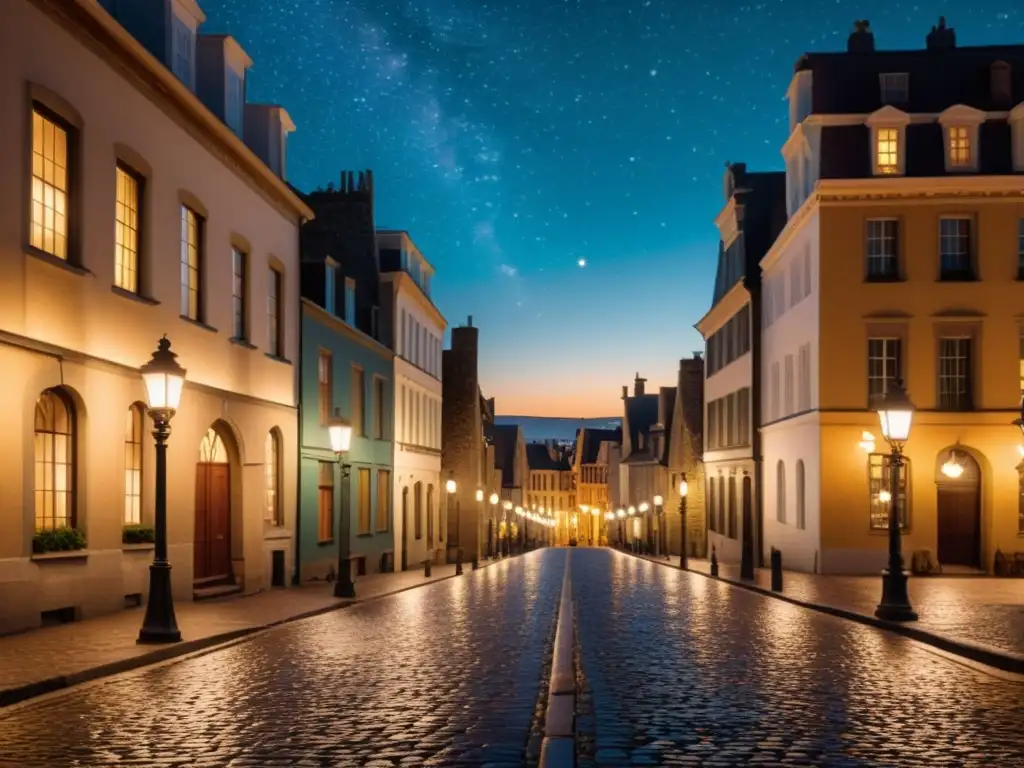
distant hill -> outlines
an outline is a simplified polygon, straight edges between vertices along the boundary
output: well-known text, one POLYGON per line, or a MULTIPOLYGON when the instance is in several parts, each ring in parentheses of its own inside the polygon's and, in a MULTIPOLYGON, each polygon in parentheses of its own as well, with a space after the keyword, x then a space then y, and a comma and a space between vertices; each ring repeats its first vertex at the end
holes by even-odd
POLYGON ((538 442, 548 440, 555 440, 561 442, 570 442, 575 440, 577 430, 582 428, 601 429, 614 429, 621 426, 621 417, 583 419, 559 418, 551 417, 509 416, 495 416, 496 423, 500 425, 517 424, 521 426, 527 442, 538 442))

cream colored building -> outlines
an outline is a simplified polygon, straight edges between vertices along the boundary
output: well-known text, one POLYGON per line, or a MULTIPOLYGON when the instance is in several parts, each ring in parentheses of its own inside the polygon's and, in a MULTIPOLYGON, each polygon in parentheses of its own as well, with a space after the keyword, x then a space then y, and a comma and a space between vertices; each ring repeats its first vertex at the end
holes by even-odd
POLYGON ((189 601, 197 591, 259 590, 291 581, 296 489, 296 381, 298 294, 298 226, 311 213, 283 181, 285 135, 293 128, 283 108, 242 103, 247 58, 232 38, 196 35, 203 14, 193 2, 169 1, 161 13, 135 14, 132 23, 167 45, 149 52, 97 2, 9 0, 0 29, 0 132, 6 151, 0 154, 0 200, 6 221, 0 229, 0 371, 0 467, 0 632, 110 612, 145 599, 152 545, 123 545, 126 524, 153 524, 154 452, 139 371, 165 333, 189 375, 168 448, 168 532, 175 598, 189 601), (33 554, 35 534, 69 526, 83 533, 87 546, 77 551, 33 554))

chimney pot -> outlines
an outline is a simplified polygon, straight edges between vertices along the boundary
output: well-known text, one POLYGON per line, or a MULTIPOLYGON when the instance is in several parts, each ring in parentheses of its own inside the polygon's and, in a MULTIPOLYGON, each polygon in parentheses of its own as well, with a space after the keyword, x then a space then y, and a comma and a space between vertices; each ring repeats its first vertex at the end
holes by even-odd
POLYGON ((473 327, 473 316, 469 314, 467 321, 467 327, 473 327))
POLYGON ((622 399, 625 400, 628 398, 628 386, 623 384, 622 389, 622 399))
POLYGON ((854 22, 854 31, 848 36, 847 48, 848 52, 855 53, 869 53, 875 51, 874 37, 868 20, 858 20, 854 22))

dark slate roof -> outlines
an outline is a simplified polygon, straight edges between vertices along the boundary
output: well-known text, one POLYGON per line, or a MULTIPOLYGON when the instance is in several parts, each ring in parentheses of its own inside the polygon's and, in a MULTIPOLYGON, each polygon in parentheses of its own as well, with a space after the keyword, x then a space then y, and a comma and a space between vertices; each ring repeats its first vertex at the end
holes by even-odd
POLYGON ((740 236, 726 249, 720 239, 718 261, 712 307, 743 278, 749 289, 760 283, 760 262, 786 224, 786 177, 784 171, 762 172, 747 172, 745 164, 737 163, 729 166, 735 182, 735 188, 732 196, 744 209, 744 219, 740 226, 740 236))
POLYGON ((502 485, 507 488, 514 487, 515 480, 514 473, 516 447, 519 429, 519 425, 499 425, 491 423, 485 425, 485 436, 494 445, 495 467, 502 471, 502 485))
POLYGON ((552 456, 548 446, 542 443, 531 443, 526 445, 526 451, 528 467, 532 470, 545 471, 569 471, 570 467, 567 458, 563 455, 552 456))
MULTIPOLYGON (((630 436, 631 454, 637 451, 638 439, 639 435, 648 435, 651 427, 658 421, 658 411, 659 399, 657 394, 646 394, 639 396, 629 397, 626 402, 624 428, 628 427, 630 436)), ((645 440, 645 448, 649 441, 645 440)))
POLYGON ((613 430, 607 429, 588 429, 581 429, 583 437, 580 460, 581 465, 594 464, 597 460, 602 442, 610 442, 617 443, 621 441, 622 433, 621 427, 613 430))

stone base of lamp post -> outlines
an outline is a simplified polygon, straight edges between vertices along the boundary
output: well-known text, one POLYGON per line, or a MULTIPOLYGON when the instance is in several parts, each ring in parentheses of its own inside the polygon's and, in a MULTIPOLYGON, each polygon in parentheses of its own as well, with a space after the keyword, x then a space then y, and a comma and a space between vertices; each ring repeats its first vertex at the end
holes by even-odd
POLYGON ((351 577, 351 560, 347 558, 343 559, 339 558, 339 571, 337 580, 335 583, 333 593, 335 597, 352 599, 356 597, 354 583, 351 577))
POLYGON ((908 583, 909 574, 904 570, 891 571, 887 569, 883 574, 883 592, 881 601, 875 611, 875 616, 882 620, 898 622, 918 621, 918 615, 912 608, 909 600, 908 583))
POLYGON ((166 563, 152 563, 150 567, 150 577, 149 594, 144 621, 137 640, 137 644, 152 644, 175 643, 181 641, 181 635, 176 623, 171 590, 171 566, 166 563))

